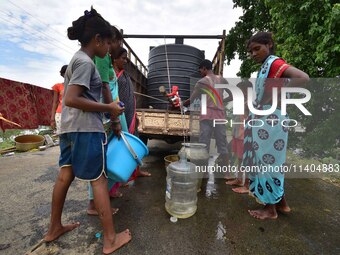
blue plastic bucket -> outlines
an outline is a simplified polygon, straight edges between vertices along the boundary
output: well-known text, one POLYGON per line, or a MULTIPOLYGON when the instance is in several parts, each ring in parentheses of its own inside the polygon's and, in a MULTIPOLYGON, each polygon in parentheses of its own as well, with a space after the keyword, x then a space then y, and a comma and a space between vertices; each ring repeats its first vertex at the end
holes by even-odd
POLYGON ((126 132, 122 132, 120 140, 118 140, 116 136, 109 142, 107 150, 107 169, 109 173, 109 176, 111 176, 115 179, 120 182, 127 182, 130 177, 137 166, 142 164, 142 159, 149 153, 148 149, 142 141, 137 137, 126 132))

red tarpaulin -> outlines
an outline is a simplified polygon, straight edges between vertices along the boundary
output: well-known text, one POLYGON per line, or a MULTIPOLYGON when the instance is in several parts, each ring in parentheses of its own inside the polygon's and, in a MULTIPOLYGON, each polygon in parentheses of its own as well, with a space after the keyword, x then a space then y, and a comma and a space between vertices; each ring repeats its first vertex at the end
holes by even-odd
MULTIPOLYGON (((50 119, 53 100, 53 91, 48 89, 25 83, 13 81, 8 79, 0 78, 0 113, 7 119, 21 125, 21 129, 33 129, 38 128, 39 125, 50 125, 50 119)), ((3 121, 1 124, 1 129, 19 129, 18 127, 3 121)))

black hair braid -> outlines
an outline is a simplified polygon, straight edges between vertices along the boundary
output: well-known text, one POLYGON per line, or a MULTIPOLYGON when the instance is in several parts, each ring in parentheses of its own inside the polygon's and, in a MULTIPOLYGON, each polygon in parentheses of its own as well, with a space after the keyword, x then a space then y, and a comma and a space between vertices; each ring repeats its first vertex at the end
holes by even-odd
POLYGON ((100 14, 99 15, 92 5, 90 11, 85 10, 84 13, 85 14, 77 19, 77 20, 72 22, 72 27, 69 27, 68 30, 68 36, 70 40, 80 40, 84 31, 86 21, 93 17, 100 17, 102 18, 100 14))
POLYGON ((82 45, 86 45, 91 39, 91 38, 97 34, 107 38, 111 38, 113 33, 111 29, 111 25, 91 6, 91 11, 84 10, 84 15, 80 17, 76 20, 72 22, 72 27, 67 28, 68 35, 69 40, 78 40, 82 45))
POLYGON ((69 27, 67 30, 67 34, 69 39, 72 40, 79 40, 81 37, 83 33, 85 25, 86 20, 85 16, 82 16, 77 19, 77 20, 72 22, 72 27, 69 27))
POLYGON ((97 17, 102 19, 103 20, 105 19, 92 7, 94 6, 91 6, 91 10, 89 11, 85 10, 84 12, 84 16, 86 20, 87 20, 93 17, 97 17))

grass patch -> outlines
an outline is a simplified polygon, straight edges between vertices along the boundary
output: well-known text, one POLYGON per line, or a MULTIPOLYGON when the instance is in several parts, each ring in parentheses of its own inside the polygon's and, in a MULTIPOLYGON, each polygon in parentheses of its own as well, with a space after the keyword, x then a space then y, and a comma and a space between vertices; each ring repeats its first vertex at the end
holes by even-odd
POLYGON ((0 150, 6 149, 11 147, 15 146, 15 143, 10 141, 4 141, 0 143, 0 150))
MULTIPOLYGON (((334 168, 335 169, 337 168, 335 167, 336 163, 339 167, 339 162, 335 160, 334 160, 327 162, 323 162, 323 161, 311 158, 306 158, 299 155, 294 154, 292 150, 287 150, 287 165, 295 165, 299 166, 302 165, 302 167, 313 165, 318 166, 324 164, 332 164, 334 168)), ((332 171, 334 172, 328 172, 324 173, 320 172, 316 173, 321 177, 321 179, 327 182, 335 185, 339 187, 340 187, 340 174, 339 170, 338 172, 332 171)), ((310 173, 312 178, 313 173, 310 173)))
POLYGON ((287 150, 287 164, 300 165, 307 166, 305 165, 312 164, 316 164, 314 165, 322 164, 322 162, 316 159, 313 159, 305 158, 301 156, 294 154, 292 150, 287 150))

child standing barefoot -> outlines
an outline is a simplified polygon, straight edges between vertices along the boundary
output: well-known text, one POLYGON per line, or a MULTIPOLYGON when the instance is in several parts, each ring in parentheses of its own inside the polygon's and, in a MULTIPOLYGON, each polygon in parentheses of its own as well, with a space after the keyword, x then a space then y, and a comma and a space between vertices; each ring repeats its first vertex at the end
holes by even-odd
POLYGON ((98 72, 92 60, 95 56, 104 57, 109 49, 112 36, 111 25, 100 16, 92 7, 90 12, 85 10, 85 14, 72 23, 72 26, 68 28, 68 37, 72 40, 78 40, 81 45, 80 51, 76 52, 68 66, 65 74, 64 93, 61 122, 60 148, 61 152, 59 163, 60 171, 54 187, 52 199, 51 219, 48 232, 44 238, 46 242, 55 240, 61 235, 78 227, 79 223, 62 225, 61 220, 62 211, 68 189, 75 177, 82 180, 90 181, 93 189, 95 203, 103 228, 104 240, 103 254, 110 254, 131 240, 131 235, 128 229, 120 233, 115 233, 109 198, 105 163, 106 147, 106 139, 102 122, 102 112, 108 112, 115 116, 120 115, 124 109, 119 107, 116 103, 104 104, 99 102, 102 89, 102 82, 98 72))
MULTIPOLYGON (((232 131, 233 135, 232 144, 232 150, 237 157, 238 161, 238 177, 234 180, 225 182, 228 185, 240 186, 232 189, 235 193, 243 194, 249 194, 249 179, 245 175, 247 174, 243 171, 241 171, 242 159, 244 150, 243 146, 244 140, 244 126, 241 124, 236 124, 236 123, 240 123, 244 122, 247 117, 249 113, 248 104, 246 99, 244 105, 244 111, 245 109, 244 115, 234 115, 235 120, 235 124, 233 125, 233 129, 232 131)), ((248 98, 248 88, 252 88, 251 82, 247 81, 243 81, 239 83, 238 82, 237 86, 242 92, 245 98, 248 98)))

